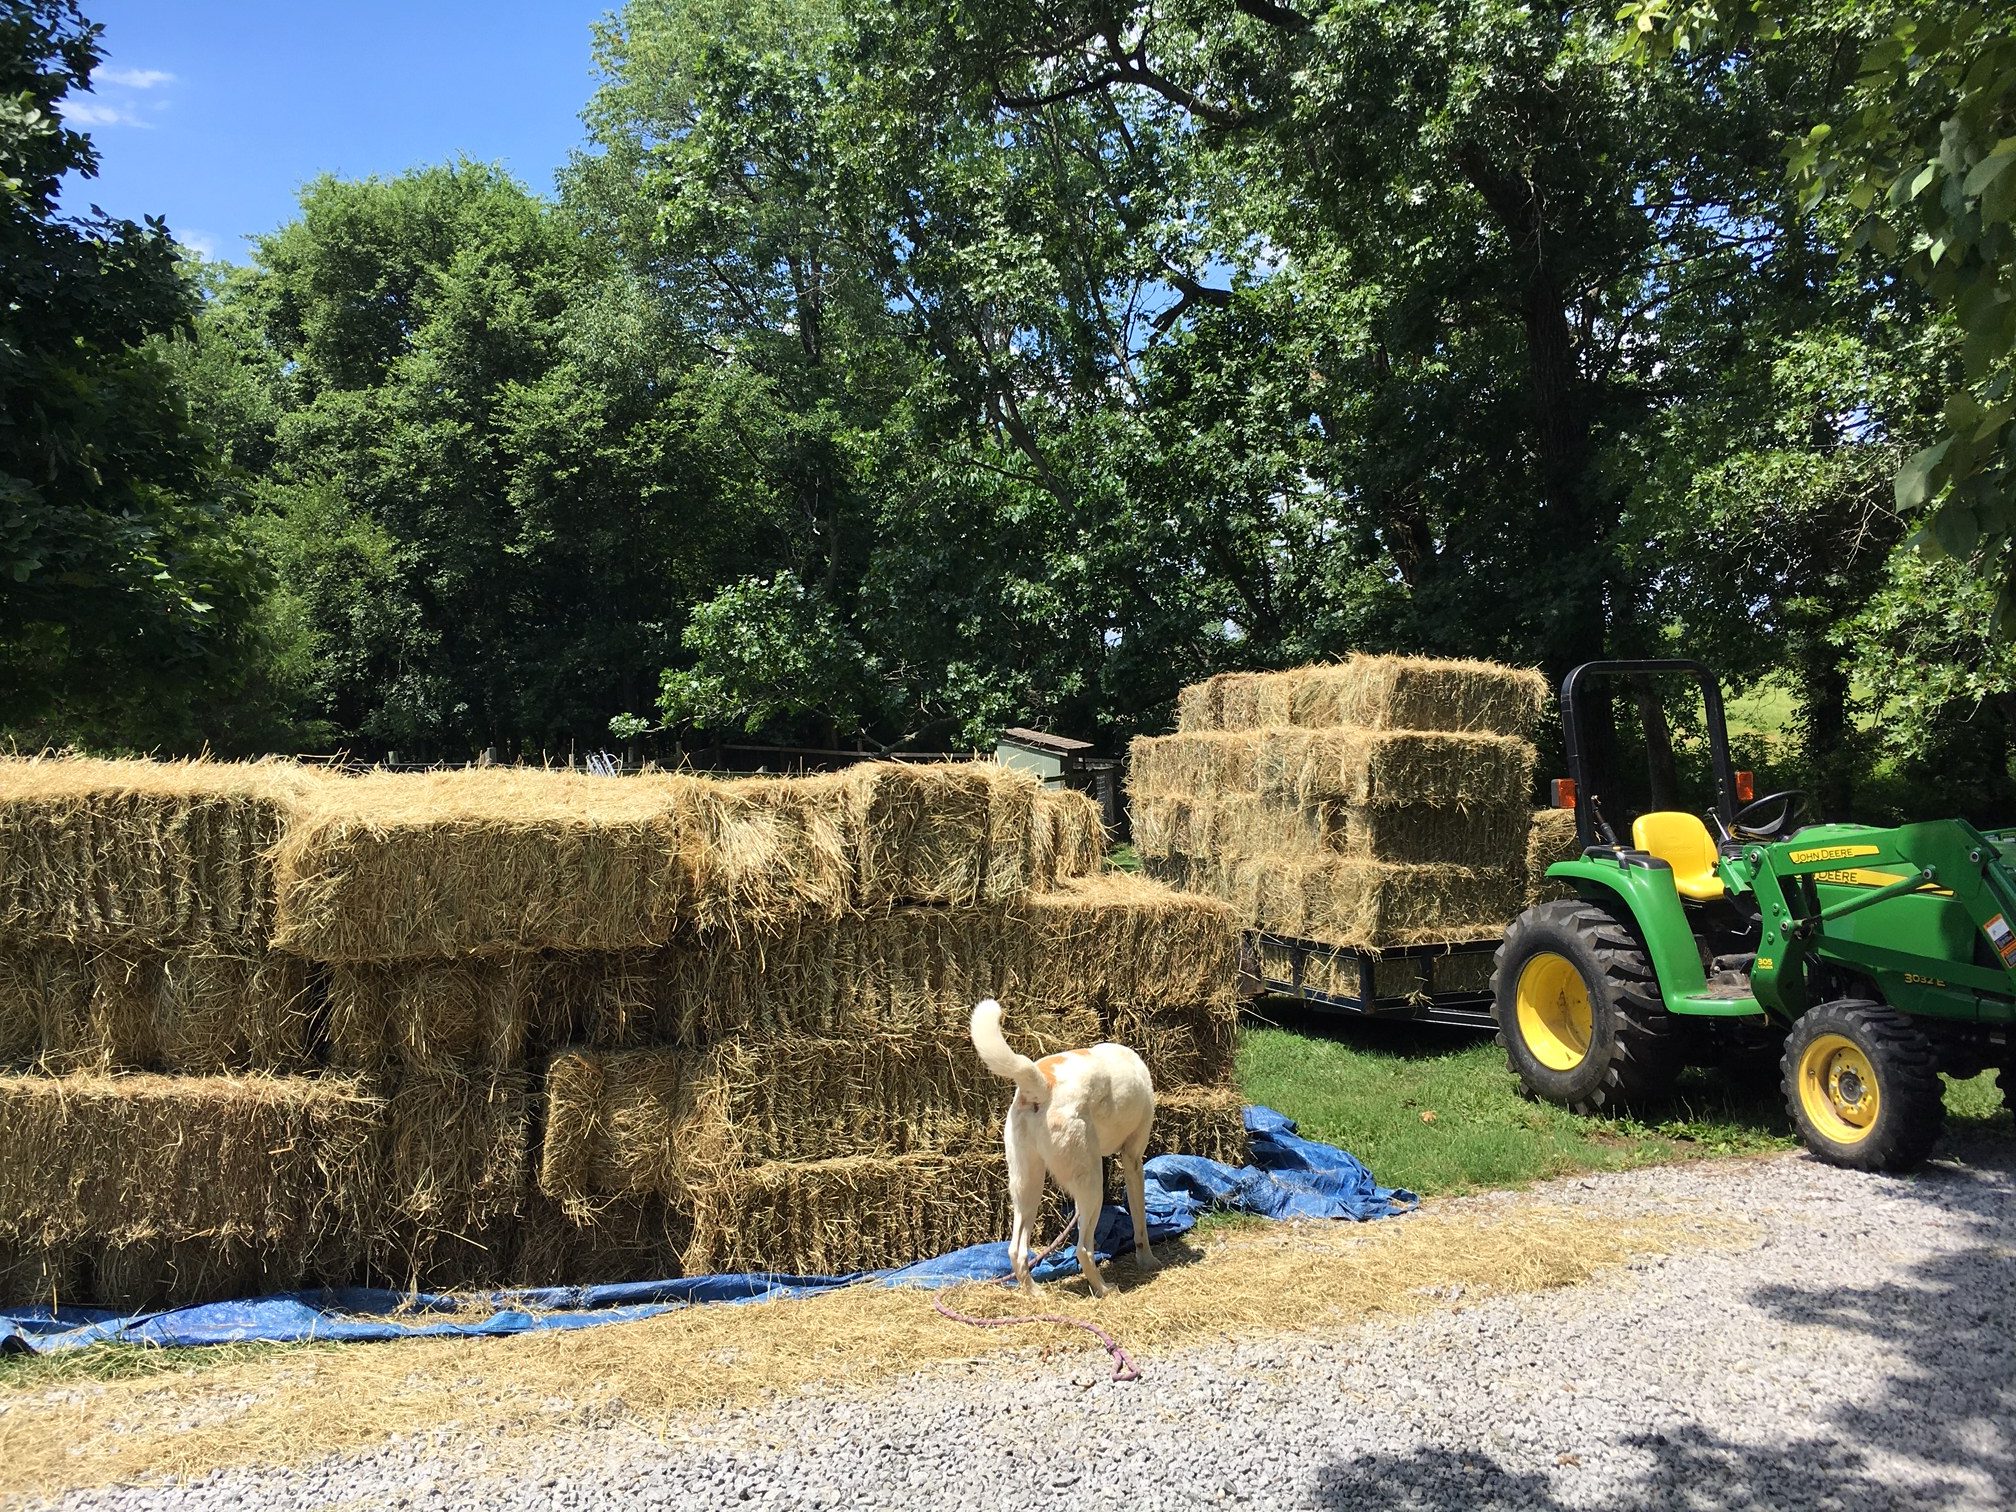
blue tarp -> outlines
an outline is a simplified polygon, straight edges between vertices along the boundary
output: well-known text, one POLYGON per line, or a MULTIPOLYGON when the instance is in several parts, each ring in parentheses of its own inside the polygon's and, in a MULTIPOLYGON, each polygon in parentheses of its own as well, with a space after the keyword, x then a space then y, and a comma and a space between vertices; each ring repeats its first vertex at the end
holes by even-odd
MULTIPOLYGON (((1008 1275, 1007 1244, 995 1241, 891 1269, 834 1276, 735 1274, 569 1288, 526 1289, 482 1294, 413 1294, 370 1288, 334 1288, 129 1315, 98 1308, 48 1306, 0 1309, 0 1352, 54 1352, 107 1342, 167 1347, 255 1341, 286 1342, 503 1335, 543 1329, 568 1329, 646 1318, 700 1302, 740 1302, 808 1295, 857 1284, 941 1286, 1008 1275)), ((1216 1210, 1246 1212, 1270 1218, 1379 1218, 1412 1209, 1414 1194, 1379 1187, 1363 1164, 1345 1151, 1299 1137, 1294 1122, 1267 1107, 1245 1109, 1253 1163, 1241 1169, 1196 1157, 1167 1154, 1147 1162, 1146 1196, 1151 1238, 1158 1242, 1188 1231, 1201 1213, 1216 1210)), ((1108 1206, 1102 1214, 1095 1245, 1102 1262, 1132 1250, 1131 1222, 1123 1206, 1108 1206)), ((1077 1271, 1069 1245, 1036 1269, 1045 1281, 1077 1271)))

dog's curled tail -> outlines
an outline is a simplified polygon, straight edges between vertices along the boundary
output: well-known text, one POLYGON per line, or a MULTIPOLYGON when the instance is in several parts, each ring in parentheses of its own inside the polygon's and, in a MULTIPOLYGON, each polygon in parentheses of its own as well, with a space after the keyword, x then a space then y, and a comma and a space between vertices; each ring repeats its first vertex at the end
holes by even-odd
POLYGON ((1001 1031, 1002 1008, 998 1002, 990 998, 976 1004, 970 1019, 970 1035, 976 1051, 989 1070, 1003 1079, 1015 1082, 1034 1102, 1043 1103, 1048 1095, 1048 1085, 1036 1063, 1029 1058, 1012 1050, 1001 1031))

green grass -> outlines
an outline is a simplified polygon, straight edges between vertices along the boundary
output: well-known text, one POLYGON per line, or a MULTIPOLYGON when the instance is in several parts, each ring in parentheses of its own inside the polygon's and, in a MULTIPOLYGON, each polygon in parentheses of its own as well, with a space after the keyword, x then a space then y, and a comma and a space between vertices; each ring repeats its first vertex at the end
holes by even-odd
POLYGON ((1114 868, 1128 872, 1139 872, 1141 868, 1140 858, 1134 846, 1130 843, 1123 843, 1112 847, 1108 854, 1108 861, 1114 868))
POLYGON ((189 1373, 272 1356, 276 1354, 334 1350, 346 1345, 322 1341, 299 1343, 246 1343, 184 1348, 166 1348, 108 1343, 51 1355, 0 1355, 0 1391, 41 1389, 76 1382, 99 1382, 172 1373, 189 1373))
MULTIPOLYGON (((1672 1104, 1652 1121, 1586 1118, 1520 1097, 1501 1050, 1484 1039, 1458 1031, 1344 1020, 1317 1028, 1299 1019, 1296 1028, 1252 1026, 1241 1031, 1239 1070, 1247 1097, 1297 1119, 1305 1135, 1346 1148, 1365 1162, 1380 1182, 1430 1195, 1521 1185, 1556 1175, 1627 1168, 1711 1156, 1759 1153, 1793 1148, 1796 1143, 1774 1081, 1743 1084, 1702 1071, 1687 1072, 1672 1104)), ((2007 1125, 1992 1074, 1964 1083, 1948 1083, 1949 1117, 2007 1125)))

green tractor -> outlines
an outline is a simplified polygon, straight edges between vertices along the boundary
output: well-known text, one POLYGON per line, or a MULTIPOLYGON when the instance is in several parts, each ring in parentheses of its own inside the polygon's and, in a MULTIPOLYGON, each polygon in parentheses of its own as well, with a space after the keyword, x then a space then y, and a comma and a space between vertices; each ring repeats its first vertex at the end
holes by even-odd
POLYGON ((1556 785, 1556 803, 1574 807, 1582 855, 1547 868, 1575 897, 1533 905, 1511 925, 1494 959, 1494 1014, 1511 1067, 1529 1094, 1590 1114, 1658 1101, 1687 1063, 1783 1044, 1778 1059, 1788 1110, 1807 1146, 1824 1161, 1863 1170, 1905 1170, 1926 1158, 1942 1129, 1942 1071, 1966 1078, 1997 1066, 2008 1099, 2016 1019, 2016 830, 1983 832, 1958 819, 1883 828, 1803 821, 1805 795, 1791 790, 1754 797, 1749 774, 1732 769, 1719 686, 1698 661, 1589 662, 1567 675, 1560 696, 1569 779, 1556 785), (1677 673, 1699 684, 1717 802, 1707 819, 1672 807, 1628 813, 1609 774, 1591 770, 1590 703, 1617 690, 1590 684, 1615 678, 1638 690, 1677 673))

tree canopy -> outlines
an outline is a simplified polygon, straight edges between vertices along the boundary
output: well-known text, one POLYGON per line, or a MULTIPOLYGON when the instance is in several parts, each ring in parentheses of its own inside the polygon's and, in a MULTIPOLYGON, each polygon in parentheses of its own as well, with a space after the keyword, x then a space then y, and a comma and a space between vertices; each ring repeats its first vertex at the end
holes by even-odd
MULTIPOLYGON (((2005 803, 2016 712, 1999 688, 1993 621, 2008 545, 2010 89, 2007 18, 1943 0, 1801 8, 1749 1, 1529 7, 1504 0, 1150 0, 933 6, 913 0, 632 0, 599 27, 585 141, 549 198, 467 161, 370 181, 317 180, 242 269, 178 270, 164 228, 68 227, 146 268, 161 302, 119 312, 122 360, 186 421, 146 475, 158 521, 180 520, 224 565, 148 579, 209 607, 173 622, 241 627, 189 642, 217 711, 190 736, 446 757, 555 754, 616 740, 663 755, 722 741, 960 749, 1018 722, 1110 742, 1163 724, 1180 685, 1222 667, 1283 665, 1361 648, 1501 657, 1561 671, 1599 654, 1690 653, 1790 698, 1795 739, 1771 753, 1843 809, 1899 811, 1947 775, 1968 805, 2005 803)), ((7 661, 74 690, 48 631, 8 624, 7 661)), ((132 743, 141 727, 49 716, 67 738, 132 743)), ((77 557, 103 573, 119 550, 78 532, 77 557)), ((113 403, 115 363, 85 386, 113 403)))

